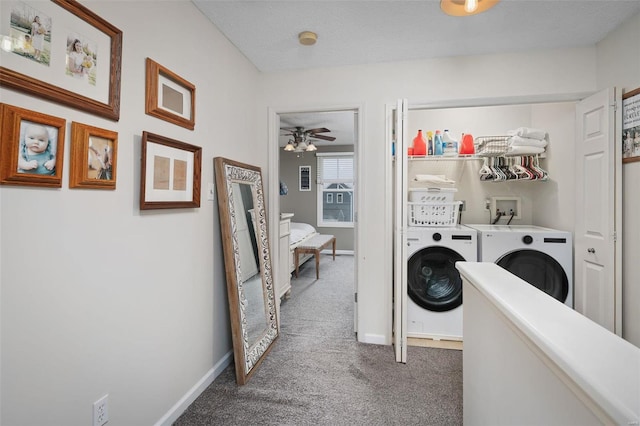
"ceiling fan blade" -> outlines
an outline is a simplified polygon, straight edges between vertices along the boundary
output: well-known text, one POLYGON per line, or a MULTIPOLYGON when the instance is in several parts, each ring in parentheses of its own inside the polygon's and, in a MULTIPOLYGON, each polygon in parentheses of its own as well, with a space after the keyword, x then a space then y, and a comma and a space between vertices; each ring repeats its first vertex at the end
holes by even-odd
POLYGON ((326 128, 315 128, 313 129, 309 129, 304 132, 306 133, 323 133, 330 132, 330 130, 326 128))
POLYGON ((323 139, 321 140, 333 141, 337 138, 329 136, 328 136, 316 134, 313 134, 309 136, 310 138, 323 139))

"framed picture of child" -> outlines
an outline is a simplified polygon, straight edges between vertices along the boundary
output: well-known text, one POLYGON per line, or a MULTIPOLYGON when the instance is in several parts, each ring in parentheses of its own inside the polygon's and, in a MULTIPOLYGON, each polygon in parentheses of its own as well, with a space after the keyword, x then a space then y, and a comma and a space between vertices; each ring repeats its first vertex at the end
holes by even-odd
POLYGON ((6 104, 0 104, 0 157, 2 161, 0 165, 0 184, 52 187, 61 187, 62 177, 66 120, 62 118, 51 116, 6 104))
POLYGON ((72 122, 71 130, 70 167, 69 188, 108 189, 114 190, 116 186, 117 154, 118 136, 117 132, 99 128, 76 122, 72 122))

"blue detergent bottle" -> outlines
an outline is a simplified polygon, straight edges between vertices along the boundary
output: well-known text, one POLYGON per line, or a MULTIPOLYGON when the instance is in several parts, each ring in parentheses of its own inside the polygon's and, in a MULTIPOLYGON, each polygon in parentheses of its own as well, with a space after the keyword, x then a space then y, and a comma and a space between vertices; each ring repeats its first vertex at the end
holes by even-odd
POLYGON ((440 130, 436 130, 436 133, 434 137, 434 155, 443 155, 443 144, 442 135, 440 130))

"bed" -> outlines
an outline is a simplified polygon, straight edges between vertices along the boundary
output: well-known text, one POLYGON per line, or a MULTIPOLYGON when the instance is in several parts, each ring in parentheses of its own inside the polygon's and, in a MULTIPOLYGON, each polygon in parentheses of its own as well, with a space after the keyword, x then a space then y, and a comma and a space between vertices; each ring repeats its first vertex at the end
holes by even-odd
MULTIPOLYGON (((310 239, 314 236, 319 234, 313 226, 307 223, 291 222, 290 231, 290 260, 289 262, 290 272, 294 272, 295 268, 294 250, 297 246, 310 239)), ((304 254, 299 260, 299 264, 301 265, 314 256, 311 254, 304 254)))

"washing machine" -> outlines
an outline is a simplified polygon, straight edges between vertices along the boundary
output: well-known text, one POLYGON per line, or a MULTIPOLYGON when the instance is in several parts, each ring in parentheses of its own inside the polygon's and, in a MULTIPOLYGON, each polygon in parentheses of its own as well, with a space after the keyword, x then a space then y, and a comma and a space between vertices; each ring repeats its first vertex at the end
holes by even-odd
POLYGON ((478 231, 478 261, 495 263, 565 304, 573 309, 573 246, 571 233, 537 226, 519 225, 467 225, 478 231))
POLYGON ((462 340, 463 318, 462 293, 462 281, 459 273, 455 266, 456 261, 477 261, 477 232, 473 229, 460 225, 448 227, 408 227, 407 232, 408 255, 407 274, 408 302, 407 313, 407 337, 426 338, 437 340, 462 340))

